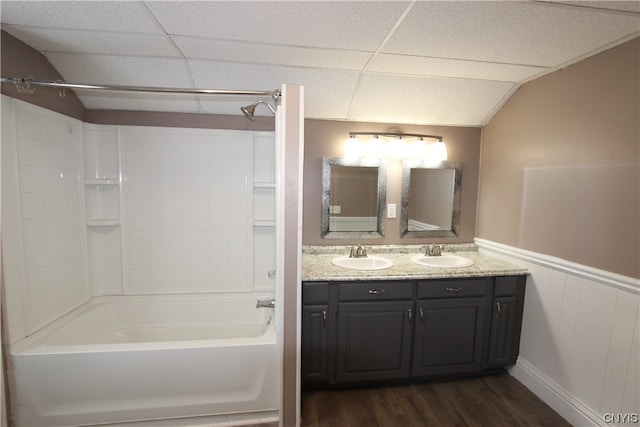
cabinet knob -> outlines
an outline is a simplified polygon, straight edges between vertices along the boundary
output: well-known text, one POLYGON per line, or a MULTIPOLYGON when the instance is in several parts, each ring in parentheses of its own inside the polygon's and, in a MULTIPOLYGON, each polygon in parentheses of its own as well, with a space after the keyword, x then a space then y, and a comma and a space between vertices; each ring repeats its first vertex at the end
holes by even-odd
POLYGON ((424 320, 424 312, 422 307, 421 307, 418 309, 419 313, 419 318, 421 322, 424 320))
POLYGON ((322 311, 322 316, 323 326, 326 326, 327 324, 327 311, 325 310, 322 311))
POLYGON ((408 322, 411 322, 413 317, 413 314, 411 309, 407 309, 408 315, 408 322))
POLYGON ((500 317, 501 313, 501 304, 498 302, 496 302, 496 313, 495 318, 500 317))

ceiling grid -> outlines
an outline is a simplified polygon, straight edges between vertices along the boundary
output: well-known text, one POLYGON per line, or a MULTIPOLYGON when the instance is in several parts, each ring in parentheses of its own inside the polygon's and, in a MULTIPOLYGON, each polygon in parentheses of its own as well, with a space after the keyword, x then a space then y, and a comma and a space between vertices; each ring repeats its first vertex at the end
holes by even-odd
MULTIPOLYGON (((2 29, 44 54, 67 82, 95 84, 265 90, 278 89, 282 83, 305 85, 305 114, 307 118, 436 125, 483 126, 520 85, 638 36, 640 32, 640 2, 610 1, 492 1, 488 2, 424 1, 99 1, 1 1, 0 6, 2 29)), ((202 96, 134 96, 77 92, 87 109, 106 109, 241 114, 239 108, 245 101, 215 102, 202 96)))

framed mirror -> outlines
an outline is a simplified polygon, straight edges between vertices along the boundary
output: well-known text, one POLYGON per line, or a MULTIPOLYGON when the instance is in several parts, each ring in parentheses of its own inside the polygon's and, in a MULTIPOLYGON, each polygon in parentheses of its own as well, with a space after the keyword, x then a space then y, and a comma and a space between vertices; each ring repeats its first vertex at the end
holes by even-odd
POLYGON ((458 233, 460 210, 462 164, 457 162, 442 162, 437 165, 422 165, 409 161, 404 161, 402 179, 401 233, 401 237, 456 237, 458 233))
POLYGON ((345 239, 380 238, 384 237, 384 214, 386 203, 386 160, 363 160, 347 161, 342 158, 323 158, 322 175, 322 238, 328 238, 345 239))

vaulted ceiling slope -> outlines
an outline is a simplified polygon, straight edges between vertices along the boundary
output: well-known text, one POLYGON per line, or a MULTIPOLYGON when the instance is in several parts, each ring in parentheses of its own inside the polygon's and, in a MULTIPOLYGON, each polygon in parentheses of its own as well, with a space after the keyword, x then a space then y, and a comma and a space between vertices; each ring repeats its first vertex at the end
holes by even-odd
MULTIPOLYGON (((492 1, 254 1, 0 1, 2 29, 44 54, 67 82, 118 85, 270 90, 279 88, 282 83, 300 84, 305 86, 305 114, 306 118, 416 124, 480 126, 486 123, 520 85, 638 36, 640 27, 640 1, 518 1, 514 2, 492 1)), ((87 109, 108 109, 241 114, 239 109, 247 100, 211 98, 192 95, 139 95, 116 93, 77 92, 87 109)), ((270 115, 266 108, 256 110, 257 114, 270 115)))

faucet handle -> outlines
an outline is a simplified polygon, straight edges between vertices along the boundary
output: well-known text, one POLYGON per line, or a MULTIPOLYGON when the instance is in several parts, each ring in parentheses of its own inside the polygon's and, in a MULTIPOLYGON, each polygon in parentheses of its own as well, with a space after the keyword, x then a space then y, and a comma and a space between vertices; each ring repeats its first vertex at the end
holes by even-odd
POLYGON ((425 256, 440 256, 442 252, 442 247, 441 245, 437 245, 432 243, 432 244, 426 246, 425 252, 425 256))
POLYGON ((361 246, 359 246, 360 252, 360 256, 365 257, 367 257, 367 251, 365 247, 361 246))

